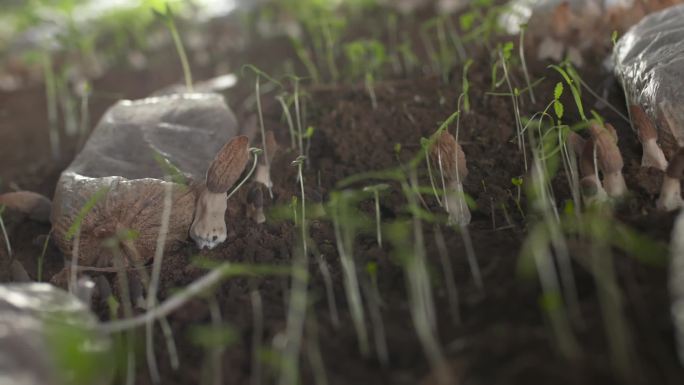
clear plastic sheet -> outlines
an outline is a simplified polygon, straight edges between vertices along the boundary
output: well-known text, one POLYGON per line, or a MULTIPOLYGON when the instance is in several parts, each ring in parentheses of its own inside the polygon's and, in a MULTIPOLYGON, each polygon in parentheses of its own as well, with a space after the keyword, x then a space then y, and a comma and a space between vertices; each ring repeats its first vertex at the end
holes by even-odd
MULTIPOLYGON (((77 346, 78 354, 96 355, 109 353, 112 344, 107 336, 93 331, 98 319, 89 311, 86 305, 70 294, 49 284, 40 283, 10 284, 0 285, 0 384, 25 385, 61 385, 64 378, 66 384, 74 373, 64 372, 57 372, 57 364, 50 355, 53 348, 49 341, 54 341, 50 333, 67 328, 85 331, 78 336, 86 338, 77 346)), ((105 370, 98 373, 99 384, 107 384, 110 380, 112 375, 105 370)))
POLYGON ((615 47, 613 55, 614 73, 621 83, 625 92, 628 104, 640 104, 658 128, 660 136, 673 136, 679 147, 684 146, 684 91, 682 87, 684 83, 684 4, 668 8, 648 16, 634 26, 620 39, 615 47))

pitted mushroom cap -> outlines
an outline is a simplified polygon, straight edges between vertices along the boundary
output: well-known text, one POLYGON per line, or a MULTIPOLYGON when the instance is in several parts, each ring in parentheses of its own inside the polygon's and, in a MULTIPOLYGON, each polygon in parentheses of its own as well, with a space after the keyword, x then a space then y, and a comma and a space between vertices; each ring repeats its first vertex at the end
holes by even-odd
POLYGON ((657 139, 657 129, 653 123, 646 114, 642 106, 638 105, 630 105, 629 109, 631 118, 635 129, 636 129, 639 137, 639 139, 642 143, 648 140, 653 139, 657 139))
POLYGON ((582 153, 587 140, 583 138, 575 132, 571 131, 568 135, 567 142, 570 147, 577 156, 581 156, 582 153))
POLYGON ((462 180, 467 177, 468 173, 465 155, 461 147, 453 136, 448 131, 443 131, 435 142, 431 151, 430 155, 434 164, 439 164, 440 160, 444 171, 445 177, 449 180, 457 180, 457 174, 461 181, 462 180))
POLYGON ((247 136, 237 136, 224 145, 217 154, 207 171, 206 181, 208 190, 213 193, 225 193, 236 183, 244 170, 249 158, 249 141, 247 136))
POLYGON ((609 123, 604 127, 594 121, 590 125, 589 130, 592 136, 592 139, 596 146, 596 151, 599 168, 605 173, 607 174, 621 171, 624 165, 622 157, 617 144, 617 138, 615 130, 609 123))
MULTIPOLYGON (((268 130, 270 131, 267 131, 265 136, 266 150, 266 154, 268 157, 268 163, 270 163, 274 158, 279 148, 273 132, 274 131, 268 130)), ((264 160, 266 160, 265 157, 264 160)))

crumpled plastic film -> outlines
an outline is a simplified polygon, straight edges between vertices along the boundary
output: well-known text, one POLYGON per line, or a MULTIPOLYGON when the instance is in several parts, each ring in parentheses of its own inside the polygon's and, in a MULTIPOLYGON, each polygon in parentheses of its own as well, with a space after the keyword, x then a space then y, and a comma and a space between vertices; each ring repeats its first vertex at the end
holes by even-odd
POLYGON ((621 83, 625 92, 628 104, 640 104, 660 131, 667 129, 680 146, 684 146, 684 91, 682 87, 684 83, 684 5, 678 5, 650 15, 634 26, 620 39, 614 49, 613 57, 614 73, 621 83))
MULTIPOLYGON (((0 285, 0 384, 25 385, 59 385, 71 383, 80 374, 71 372, 71 368, 63 367, 53 354, 54 350, 62 348, 74 354, 83 354, 91 357, 106 356, 110 353, 111 342, 107 336, 96 331, 97 319, 90 311, 85 304, 72 295, 49 284, 40 283, 8 284, 0 285), (73 346, 55 334, 66 335, 65 330, 76 333, 75 338, 67 341, 74 342, 73 346), (55 346, 57 341, 62 342, 61 346, 55 346)), ((111 365, 105 364, 97 374, 94 384, 107 384, 111 379, 111 365)))

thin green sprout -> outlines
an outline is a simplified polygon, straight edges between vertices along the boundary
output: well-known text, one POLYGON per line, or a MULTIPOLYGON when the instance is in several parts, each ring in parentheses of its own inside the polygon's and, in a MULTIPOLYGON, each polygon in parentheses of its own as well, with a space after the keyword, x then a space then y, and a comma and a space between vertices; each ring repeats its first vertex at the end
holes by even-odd
POLYGON ((524 77, 527 85, 527 89, 529 89, 530 93, 530 99, 533 104, 537 103, 536 102, 532 86, 530 80, 530 78, 526 63, 524 51, 524 33, 526 29, 527 25, 525 24, 520 26, 519 43, 519 54, 523 71, 524 77))
POLYGON ((188 58, 178 31, 176 26, 172 9, 169 3, 166 3, 165 11, 164 14, 154 9, 154 13, 162 19, 171 33, 175 47, 180 59, 185 81, 186 88, 189 92, 193 92, 193 81, 188 58))
POLYGON ((231 198, 246 182, 251 176, 256 168, 258 161, 258 157, 262 150, 257 148, 250 148, 249 150, 253 155, 254 159, 252 167, 248 173, 240 182, 227 196, 227 200, 231 198))

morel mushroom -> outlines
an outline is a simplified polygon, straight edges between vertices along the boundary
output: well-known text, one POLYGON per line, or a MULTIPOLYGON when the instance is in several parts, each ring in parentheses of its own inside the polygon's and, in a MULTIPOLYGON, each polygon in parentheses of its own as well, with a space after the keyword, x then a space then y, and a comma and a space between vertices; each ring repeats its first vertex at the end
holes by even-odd
POLYGON ((631 119, 637 131, 639 139, 642 145, 643 152, 642 157, 642 167, 651 167, 665 171, 668 164, 662 149, 657 145, 658 133, 656 127, 646 114, 642 106, 636 105, 630 105, 630 111, 631 119))
POLYGON ((577 138, 575 143, 582 145, 581 149, 575 151, 579 156, 579 166, 581 177, 580 188, 586 204, 590 204, 597 202, 601 202, 606 200, 607 194, 599 178, 597 169, 595 165, 594 156, 594 148, 595 148, 593 139, 583 140, 580 142, 577 138))
POLYGON ((154 257, 162 225, 162 214, 170 191, 170 216, 164 246, 168 247, 187 241, 189 234, 200 248, 215 246, 226 239, 225 213, 226 209, 226 192, 242 174, 248 160, 248 139, 238 135, 237 122, 220 95, 195 93, 151 98, 134 101, 122 101, 109 109, 91 135, 82 151, 60 177, 53 202, 51 217, 54 239, 64 255, 71 256, 78 239, 78 266, 102 268, 113 268, 115 251, 103 242, 108 239, 116 239, 123 230, 130 230, 134 236, 119 240, 120 251, 124 257, 124 267, 147 262, 154 257), (175 172, 175 176, 171 182, 165 178, 175 172), (173 173, 168 170, 169 165, 173 165, 173 173), (159 155, 166 161, 162 166, 159 155), (73 236, 75 227, 79 236, 73 236), (187 183, 179 182, 185 178, 187 183))
POLYGON ((19 212, 26 216, 30 219, 38 222, 49 223, 51 204, 50 200, 44 196, 30 191, 20 191, 16 192, 11 192, 3 194, 0 194, 0 206, 4 206, 9 209, 19 212))
POLYGON ((622 174, 623 160, 617 144, 617 135, 615 129, 609 124, 602 126, 595 122, 591 122, 589 129, 592 137, 592 141, 596 148, 596 157, 599 168, 603 175, 603 184, 608 195, 613 198, 618 198, 622 196, 628 191, 622 174))
POLYGON ((247 198, 247 216, 251 219, 258 224, 264 223, 266 220, 263 209, 263 192, 259 184, 254 184, 248 193, 247 198))
POLYGON ((668 211, 672 211, 682 207, 683 203, 681 195, 681 180, 684 169, 684 148, 681 148, 672 159, 666 170, 661 188, 660 195, 656 203, 657 207, 660 209, 668 211))
POLYGON ((438 166, 446 183, 444 197, 445 208, 449 215, 449 220, 450 224, 465 225, 470 224, 471 214, 468 207, 463 189, 462 182, 467 176, 468 172, 466 165, 466 160, 465 155, 456 139, 449 133, 444 130, 437 139, 431 151, 432 162, 438 166))
POLYGON ((278 149, 278 146, 272 131, 267 131, 266 133, 265 140, 266 148, 260 162, 257 166, 255 176, 255 180, 265 186, 271 191, 273 185, 270 173, 270 169, 271 163, 278 149))

